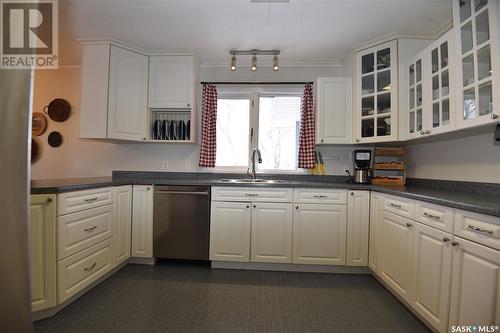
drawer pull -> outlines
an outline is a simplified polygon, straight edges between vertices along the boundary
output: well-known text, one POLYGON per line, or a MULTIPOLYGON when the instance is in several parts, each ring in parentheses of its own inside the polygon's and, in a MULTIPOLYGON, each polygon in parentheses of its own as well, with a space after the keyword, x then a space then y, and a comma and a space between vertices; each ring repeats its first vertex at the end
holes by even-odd
POLYGON ((256 197, 259 195, 255 193, 245 193, 245 196, 250 197, 256 197))
POLYGON ((97 263, 98 262, 94 262, 91 266, 84 268, 84 271, 87 272, 92 270, 96 267, 97 263))
POLYGON ((445 237, 441 240, 444 242, 447 242, 451 240, 447 237, 445 237))
POLYGON ((476 232, 490 234, 490 235, 494 233, 494 231, 493 230, 489 230, 477 227, 472 225, 468 225, 468 228, 471 230, 476 232))
POLYGON ((426 212, 425 211, 423 215, 428 218, 436 220, 440 220, 440 216, 430 214, 426 212))
POLYGON ((329 196, 325 195, 314 195, 314 198, 326 198, 329 196))
POLYGON ((89 232, 93 232, 97 227, 97 225, 89 228, 85 228, 84 231, 89 232))
POLYGON ((460 244, 458 242, 454 241, 450 244, 452 244, 452 246, 457 246, 460 244))
POLYGON ((83 200, 86 202, 93 202, 98 200, 98 197, 93 197, 95 198, 90 198, 83 200))
POLYGON ((410 228, 414 225, 411 223, 407 222, 406 225, 409 229, 410 228))
POLYGON ((403 207, 401 205, 393 203, 392 201, 390 204, 390 206, 401 209, 403 207))

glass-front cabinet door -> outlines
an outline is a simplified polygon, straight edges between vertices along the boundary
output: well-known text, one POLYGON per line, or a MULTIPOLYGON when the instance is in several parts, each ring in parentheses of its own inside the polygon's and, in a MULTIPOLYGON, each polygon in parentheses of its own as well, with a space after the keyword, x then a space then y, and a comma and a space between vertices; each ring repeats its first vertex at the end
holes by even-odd
POLYGON ((408 96, 408 105, 406 117, 407 118, 407 122, 403 128, 407 131, 404 135, 405 139, 410 139, 416 136, 420 136, 423 129, 423 124, 424 122, 423 115, 425 84, 423 78, 424 63, 421 54, 411 61, 408 67, 408 79, 409 79, 407 92, 408 96))
POLYGON ((427 119, 424 127, 424 133, 421 135, 435 134, 452 130, 455 128, 455 113, 452 112, 455 108, 456 95, 453 88, 456 78, 456 70, 450 60, 454 51, 453 45, 453 31, 450 31, 432 44, 426 50, 426 58, 430 65, 426 70, 426 75, 429 79, 428 91, 426 95, 430 96, 429 104, 425 106, 427 119))
POLYGON ((499 38, 500 31, 499 22, 498 0, 453 0, 453 9, 454 25, 457 36, 457 48, 459 63, 457 70, 459 74, 460 88, 458 93, 460 104, 460 112, 457 118, 457 127, 461 128, 498 122, 500 113, 499 94, 499 71, 500 61, 499 38))
POLYGON ((398 109, 397 104, 397 41, 392 41, 357 53, 356 98, 355 125, 355 142, 381 142, 397 140, 397 123, 398 125, 397 113, 398 109))

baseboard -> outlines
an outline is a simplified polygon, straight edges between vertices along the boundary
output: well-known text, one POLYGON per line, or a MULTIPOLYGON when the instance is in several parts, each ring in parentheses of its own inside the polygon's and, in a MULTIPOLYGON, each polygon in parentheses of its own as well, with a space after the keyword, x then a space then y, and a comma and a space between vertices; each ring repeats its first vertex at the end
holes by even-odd
POLYGON ((128 263, 132 264, 149 265, 155 265, 156 263, 156 259, 154 258, 148 258, 136 257, 132 257, 128 259, 128 263))
POLYGON ((69 299, 62 303, 54 307, 48 309, 32 312, 32 320, 36 321, 48 318, 53 316, 59 312, 79 298, 86 293, 104 281, 127 265, 128 261, 124 261, 124 262, 120 264, 104 275, 80 291, 69 299))
POLYGON ((328 273, 355 274, 372 274, 371 270, 367 267, 341 266, 316 265, 298 264, 263 263, 249 262, 235 262, 213 261, 211 263, 211 267, 215 269, 230 269, 253 270, 278 271, 299 272, 328 273))

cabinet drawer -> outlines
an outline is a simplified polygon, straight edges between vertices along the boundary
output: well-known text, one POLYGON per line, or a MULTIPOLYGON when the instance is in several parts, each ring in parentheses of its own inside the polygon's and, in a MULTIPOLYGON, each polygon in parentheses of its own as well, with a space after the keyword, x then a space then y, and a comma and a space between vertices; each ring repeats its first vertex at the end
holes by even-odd
POLYGON ((400 197, 390 196, 384 196, 383 205, 383 210, 388 211, 401 216, 412 219, 415 219, 415 203, 413 200, 400 197))
POLYGON ((293 196, 293 190, 289 188, 268 188, 246 187, 212 187, 212 201, 237 201, 250 202, 248 201, 257 202, 261 201, 272 202, 292 202, 293 196))
POLYGON ((294 202, 299 203, 314 203, 337 204, 347 204, 347 190, 323 189, 319 188, 303 189, 294 189, 294 202))
POLYGON ((114 214, 113 205, 106 205, 108 206, 99 207, 63 216, 58 218, 58 261, 111 237, 113 233, 113 228, 114 214))
POLYGON ((57 281, 58 287, 58 304, 62 303, 105 274, 110 271, 112 260, 112 240, 109 239, 76 254, 57 263, 58 277, 57 281))
POLYGON ((460 210, 455 210, 455 234, 459 236, 476 242, 496 249, 500 251, 500 218, 492 216, 460 210))
POLYGON ((447 232, 453 233, 454 228, 453 224, 454 220, 454 212, 452 208, 442 206, 428 203, 424 202, 416 201, 415 206, 416 220, 422 223, 447 232))
POLYGON ((102 188, 98 189, 94 189, 82 191, 72 192, 65 193, 58 195, 58 216, 76 212, 92 208, 109 204, 113 202, 113 188, 102 188))

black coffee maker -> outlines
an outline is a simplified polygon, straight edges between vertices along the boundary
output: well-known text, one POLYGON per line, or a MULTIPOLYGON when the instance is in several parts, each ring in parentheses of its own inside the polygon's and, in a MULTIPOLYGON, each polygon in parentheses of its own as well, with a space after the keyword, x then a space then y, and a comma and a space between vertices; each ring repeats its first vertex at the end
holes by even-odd
POLYGON ((355 183, 365 184, 370 182, 371 174, 371 168, 370 170, 372 151, 370 150, 354 150, 353 154, 354 168, 354 173, 353 177, 355 183))

